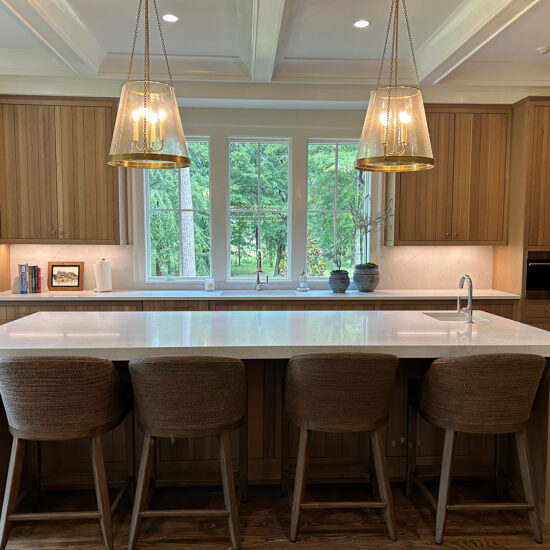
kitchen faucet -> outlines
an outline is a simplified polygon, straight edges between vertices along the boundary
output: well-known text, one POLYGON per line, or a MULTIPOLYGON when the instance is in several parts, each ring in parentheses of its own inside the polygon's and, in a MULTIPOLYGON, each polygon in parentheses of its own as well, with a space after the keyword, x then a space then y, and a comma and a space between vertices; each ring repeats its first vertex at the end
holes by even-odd
POLYGON ((472 280, 470 276, 465 273, 460 279, 459 284, 459 288, 463 288, 465 280, 468 285, 468 298, 467 307, 461 309, 461 298, 459 295, 457 298, 457 313, 466 313, 467 317, 467 322, 472 325, 473 321, 473 303, 472 299, 473 291, 473 285, 472 280))
POLYGON ((259 291, 268 286, 269 280, 268 276, 266 274, 266 280, 264 281, 261 280, 261 276, 263 275, 262 266, 262 254, 260 249, 257 250, 257 260, 256 283, 256 290, 259 291))

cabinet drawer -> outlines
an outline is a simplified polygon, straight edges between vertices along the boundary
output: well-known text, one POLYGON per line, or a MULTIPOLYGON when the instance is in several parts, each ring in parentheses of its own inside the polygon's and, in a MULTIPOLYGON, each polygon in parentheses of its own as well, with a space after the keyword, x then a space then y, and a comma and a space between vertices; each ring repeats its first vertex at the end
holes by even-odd
POLYGON ((529 319, 530 318, 550 318, 550 301, 544 300, 526 300, 525 305, 525 317, 529 319))

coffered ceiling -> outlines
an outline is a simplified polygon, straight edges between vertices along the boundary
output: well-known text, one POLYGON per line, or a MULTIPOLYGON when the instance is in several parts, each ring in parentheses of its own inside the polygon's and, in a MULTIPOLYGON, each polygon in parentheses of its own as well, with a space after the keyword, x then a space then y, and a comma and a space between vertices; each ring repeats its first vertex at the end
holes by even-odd
MULTIPOLYGON (((180 18, 176 23, 162 23, 178 95, 183 104, 213 106, 310 106, 351 108, 364 104, 376 80, 386 27, 390 0, 156 0, 161 14, 172 13, 180 18), (352 23, 360 18, 370 21, 368 28, 356 29, 352 23)), ((550 54, 542 55, 535 49, 549 45, 550 0, 409 0, 408 8, 422 84, 428 101, 512 102, 527 95, 550 94, 550 54)), ((57 93, 95 95, 117 95, 122 81, 126 78, 138 0, 0 0, 0 91, 16 93, 57 93)), ((415 82, 404 24, 400 38, 399 71, 405 82, 415 82)), ((159 37, 152 32, 152 77, 162 79, 165 75, 159 37)), ((143 59, 140 54, 135 64, 134 76, 139 78, 143 59)), ((137 51, 143 52, 141 32, 137 51)))

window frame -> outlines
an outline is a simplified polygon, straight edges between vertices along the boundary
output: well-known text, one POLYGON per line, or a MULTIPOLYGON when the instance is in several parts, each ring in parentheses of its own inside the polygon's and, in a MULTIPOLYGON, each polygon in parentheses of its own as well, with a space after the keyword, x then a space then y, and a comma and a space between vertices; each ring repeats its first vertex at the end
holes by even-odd
POLYGON ((262 136, 263 137, 227 136, 226 143, 227 162, 226 167, 226 209, 227 213, 226 220, 226 240, 227 252, 225 264, 226 268, 225 279, 226 283, 250 282, 255 280, 255 276, 231 276, 231 213, 256 213, 258 226, 263 213, 282 213, 282 210, 261 210, 261 179, 260 144, 265 143, 271 144, 280 143, 286 144, 288 148, 287 208, 287 276, 270 279, 270 281, 285 283, 291 282, 291 253, 293 240, 291 219, 292 209, 292 138, 277 137, 273 138, 262 136), (253 143, 258 145, 258 204, 256 210, 231 209, 231 187, 230 183, 231 169, 231 160, 230 147, 232 143, 253 143))
MULTIPOLYGON (((307 177, 306 182, 305 214, 306 218, 306 233, 303 237, 306 251, 305 263, 307 266, 307 221, 310 213, 322 213, 331 214, 333 218, 333 242, 337 243, 337 218, 338 214, 349 214, 350 210, 341 210, 337 208, 338 204, 338 145, 359 145, 359 139, 351 139, 341 138, 337 139, 323 138, 319 139, 313 138, 308 138, 307 142, 306 163, 306 173, 307 177), (335 208, 331 210, 311 210, 308 208, 309 188, 309 145, 332 145, 336 146, 335 170, 334 183, 334 204, 335 208)), ((373 251, 373 245, 372 234, 368 233, 365 239, 365 257, 368 257, 373 251)), ((373 184, 372 172, 367 171, 365 184, 368 189, 368 194, 372 194, 373 184)), ((323 276, 315 276, 307 274, 308 279, 314 281, 327 281, 329 277, 323 276)))
MULTIPOLYGON (((190 136, 186 138, 187 143, 196 142, 208 143, 208 153, 209 179, 208 177, 209 206, 208 210, 200 209, 153 209, 153 211, 176 211, 181 215, 182 212, 196 212, 208 214, 210 240, 209 255, 209 275, 193 276, 194 277, 179 275, 180 276, 170 275, 155 276, 151 274, 151 242, 150 219, 149 170, 145 169, 142 170, 143 188, 143 209, 144 229, 143 234, 144 256, 144 279, 146 283, 181 282, 200 282, 201 284, 207 279, 212 278, 212 260, 213 256, 212 235, 212 198, 211 157, 211 148, 210 137, 206 136, 190 136)), ((183 168, 178 169, 178 201, 181 207, 181 172, 183 168)), ((179 266, 180 274, 182 269, 181 256, 181 250, 182 242, 180 237, 179 243, 180 261, 179 266)))

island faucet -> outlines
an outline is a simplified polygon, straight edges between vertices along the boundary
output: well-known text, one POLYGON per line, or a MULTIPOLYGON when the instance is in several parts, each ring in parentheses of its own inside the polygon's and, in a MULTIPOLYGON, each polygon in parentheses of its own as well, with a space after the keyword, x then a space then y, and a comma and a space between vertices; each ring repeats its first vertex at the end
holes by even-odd
POLYGON ((463 288, 465 280, 468 285, 468 298, 467 307, 461 309, 461 298, 459 295, 457 298, 457 313, 466 313, 467 317, 467 322, 472 325, 473 321, 473 302, 472 298, 473 294, 473 285, 472 280, 470 276, 465 273, 460 279, 459 284, 459 288, 463 288))
POLYGON ((266 280, 262 282, 261 278, 263 274, 262 267, 262 253, 260 249, 257 249, 257 260, 256 283, 256 290, 259 291, 261 290, 269 284, 269 279, 266 274, 266 280))

